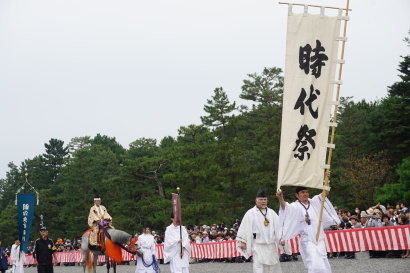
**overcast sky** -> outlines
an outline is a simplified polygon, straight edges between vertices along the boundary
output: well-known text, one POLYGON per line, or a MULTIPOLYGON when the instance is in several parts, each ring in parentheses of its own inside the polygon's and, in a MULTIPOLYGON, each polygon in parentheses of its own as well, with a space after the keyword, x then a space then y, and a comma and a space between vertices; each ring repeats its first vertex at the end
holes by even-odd
MULTIPOLYGON (((147 1, 127 0, 0 0, 0 106, 1 125, 0 142, 0 178, 5 178, 8 162, 12 161, 19 167, 22 161, 45 152, 44 144, 52 138, 62 139, 66 144, 74 137, 94 136, 98 133, 114 137, 126 148, 133 141, 142 137, 161 139, 166 136, 177 136, 178 127, 200 123, 200 116, 205 115, 203 108, 216 87, 223 87, 232 102, 246 104, 239 98, 242 82, 251 73, 260 73, 264 67, 284 67, 287 14, 287 6, 273 0, 151 0, 147 1)), ((343 69, 341 96, 354 96, 355 100, 375 101, 386 96, 388 86, 399 80, 397 70, 401 55, 409 55, 409 49, 403 41, 410 28, 410 0, 350 0, 351 9, 347 32, 348 40, 345 53, 346 64, 343 69)), ((329 6, 346 7, 346 0, 318 1, 299 0, 293 3, 323 4, 329 6)), ((319 9, 311 9, 315 14, 319 9)))

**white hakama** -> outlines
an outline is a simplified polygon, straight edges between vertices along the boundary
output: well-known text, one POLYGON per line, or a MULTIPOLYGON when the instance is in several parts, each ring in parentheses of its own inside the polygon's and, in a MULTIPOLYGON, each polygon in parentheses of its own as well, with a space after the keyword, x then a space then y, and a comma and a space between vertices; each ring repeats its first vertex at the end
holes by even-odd
POLYGON ((189 273, 189 258, 191 249, 190 242, 186 228, 183 225, 181 230, 179 226, 175 226, 172 224, 167 227, 165 234, 164 251, 164 263, 170 262, 170 267, 171 273, 189 273), (182 259, 180 254, 181 252, 181 243, 178 243, 181 237, 181 231, 182 233, 182 247, 185 248, 183 254, 182 259))
POLYGON ((141 257, 138 256, 137 260, 137 264, 135 273, 155 273, 154 266, 154 260, 153 255, 156 256, 155 242, 154 237, 150 234, 143 234, 138 237, 138 244, 141 249, 143 256, 141 257))
POLYGON ((317 195, 311 199, 309 199, 310 205, 304 205, 298 201, 293 202, 292 204, 286 203, 285 209, 280 208, 279 215, 281 226, 281 240, 288 240, 300 234, 299 250, 305 266, 308 270, 309 273, 332 273, 327 257, 325 242, 325 235, 323 229, 332 225, 336 225, 340 223, 340 221, 333 206, 326 197, 325 204, 322 216, 322 225, 320 228, 319 242, 316 242, 316 234, 319 221, 319 216, 321 204, 321 195, 317 195), (306 221, 306 214, 308 214, 310 221, 310 226, 306 221))
POLYGON ((10 254, 12 262, 12 273, 24 273, 24 263, 26 262, 25 253, 21 251, 20 250, 20 245, 13 244, 11 248, 11 254, 10 254))
POLYGON ((279 217, 273 210, 268 208, 266 211, 266 217, 259 210, 255 205, 255 207, 247 211, 243 219, 239 228, 236 240, 237 240, 237 249, 246 259, 253 255, 253 273, 280 273, 282 272, 277 251, 279 242, 279 217), (240 247, 242 242, 246 243, 247 249, 243 251, 240 247), (266 227, 264 224, 265 218, 270 222, 266 227))

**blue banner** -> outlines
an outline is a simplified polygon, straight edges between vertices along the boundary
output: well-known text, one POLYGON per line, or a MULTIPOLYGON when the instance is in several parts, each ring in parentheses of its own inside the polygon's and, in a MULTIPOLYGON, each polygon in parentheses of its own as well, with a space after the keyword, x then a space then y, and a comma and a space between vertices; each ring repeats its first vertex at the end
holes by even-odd
POLYGON ((21 251, 27 252, 27 248, 29 241, 32 225, 34 213, 35 206, 36 194, 17 194, 17 207, 18 223, 19 239, 21 243, 21 251))

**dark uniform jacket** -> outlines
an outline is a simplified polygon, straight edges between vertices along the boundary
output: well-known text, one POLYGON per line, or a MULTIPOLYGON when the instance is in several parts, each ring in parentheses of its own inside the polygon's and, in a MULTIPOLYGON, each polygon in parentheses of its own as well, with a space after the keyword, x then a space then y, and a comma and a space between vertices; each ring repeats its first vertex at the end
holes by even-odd
POLYGON ((7 270, 8 268, 8 260, 9 253, 7 249, 3 247, 0 247, 0 270, 7 270))
POLYGON ((52 265, 53 254, 55 251, 54 242, 50 239, 45 239, 39 238, 35 241, 34 246, 33 257, 36 259, 39 265, 52 265))

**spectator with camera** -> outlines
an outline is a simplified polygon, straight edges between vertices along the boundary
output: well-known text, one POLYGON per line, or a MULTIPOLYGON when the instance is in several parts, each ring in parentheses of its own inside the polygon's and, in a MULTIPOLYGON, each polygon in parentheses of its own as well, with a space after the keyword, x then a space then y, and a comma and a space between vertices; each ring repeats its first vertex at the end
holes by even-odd
POLYGON ((378 209, 373 209, 371 208, 366 211, 367 213, 370 217, 365 217, 368 218, 364 227, 382 227, 383 225, 382 221, 381 220, 382 212, 378 209))

